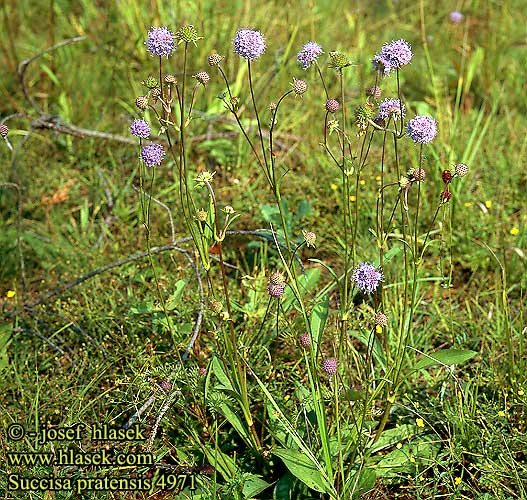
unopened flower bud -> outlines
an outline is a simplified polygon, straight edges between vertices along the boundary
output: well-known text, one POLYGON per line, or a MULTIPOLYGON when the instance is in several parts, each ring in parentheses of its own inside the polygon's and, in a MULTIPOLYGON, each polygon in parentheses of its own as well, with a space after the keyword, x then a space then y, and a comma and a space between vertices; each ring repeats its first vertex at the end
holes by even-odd
POLYGON ((455 173, 458 177, 462 177, 466 175, 467 174, 469 169, 467 165, 463 163, 459 163, 455 165, 455 173))
POLYGON ((196 80, 204 86, 206 86, 210 80, 210 77, 208 73, 204 71, 200 72, 199 72, 192 76, 196 79, 196 80))
POLYGON ((177 83, 177 80, 175 76, 171 74, 167 74, 166 76, 165 74, 164 80, 166 84, 172 85, 177 83))
POLYGON ((326 109, 329 113, 337 113, 339 109, 339 102, 335 99, 330 99, 328 100, 327 100, 325 105, 326 109))
POLYGON ((223 57, 220 55, 216 53, 213 53, 208 56, 208 64, 212 67, 216 66, 222 61, 223 57))
POLYGON ((307 84, 304 80, 300 80, 294 79, 291 85, 292 85, 294 91, 296 95, 301 96, 307 91, 307 84))
POLYGON ((223 306, 221 302, 217 300, 215 300, 210 303, 210 308, 214 313, 218 314, 223 310, 223 306))
POLYGON ((281 285, 285 284, 285 279, 283 275, 280 271, 276 271, 271 274, 269 281, 270 283, 276 285, 281 285))
POLYGON ((153 89, 158 86, 158 82, 156 78, 155 77, 150 75, 150 76, 147 77, 147 79, 141 82, 144 85, 148 88, 151 89, 153 89))
POLYGON ((196 217, 199 221, 203 222, 207 220, 207 211, 203 210, 204 209, 200 209, 196 211, 196 217))
POLYGON ((447 184, 451 182, 452 178, 452 174, 450 170, 444 170, 442 173, 442 179, 445 184, 447 184))
POLYGON ((445 189, 445 190, 441 192, 441 201, 442 203, 446 203, 450 200, 452 195, 450 191, 447 189, 445 189))
POLYGON ((299 342, 302 347, 306 348, 310 347, 311 341, 311 337, 309 333, 305 333, 299 336, 299 342))
POLYGON ((144 110, 147 108, 148 104, 148 98, 145 96, 138 96, 135 101, 135 103, 138 108, 142 110, 144 110))
POLYGON ((0 123, 0 136, 4 138, 8 135, 9 131, 9 130, 8 126, 3 123, 0 123))
POLYGON ((412 173, 413 178, 417 181, 421 181, 421 182, 425 180, 426 174, 425 170, 421 168, 415 168, 417 169, 413 169, 411 173, 412 173))
POLYGON ((372 97, 376 99, 380 98, 382 94, 382 92, 381 88, 377 86, 372 86, 374 87, 371 87, 367 90, 366 95, 372 97))

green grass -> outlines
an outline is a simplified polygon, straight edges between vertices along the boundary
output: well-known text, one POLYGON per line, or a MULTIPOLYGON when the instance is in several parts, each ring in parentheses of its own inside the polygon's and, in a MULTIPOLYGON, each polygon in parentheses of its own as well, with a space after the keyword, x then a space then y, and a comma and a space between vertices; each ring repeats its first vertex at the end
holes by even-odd
MULTIPOLYGON (((525 338, 527 271, 526 151, 525 44, 521 2, 470 1, 458 7, 467 16, 461 25, 447 21, 454 3, 424 2, 425 25, 421 25, 420 2, 357 2, 335 9, 335 2, 90 2, 7 0, 0 6, 1 117, 21 113, 7 122, 15 156, 0 142, 1 187, 0 277, 0 498, 52 499, 46 488, 24 493, 8 491, 8 473, 30 477, 94 475, 92 469, 8 466, 8 452, 54 451, 65 443, 39 444, 29 437, 17 442, 7 438, 8 425, 21 422, 27 429, 77 424, 121 426, 154 393, 156 398, 140 419, 148 439, 140 443, 110 443, 113 449, 129 453, 147 451, 152 430, 160 424, 151 449, 157 464, 214 466, 216 475, 195 475, 201 498, 250 498, 259 478, 272 484, 253 498, 328 498, 298 480, 280 449, 304 451, 298 461, 313 459, 328 466, 324 453, 336 454, 351 442, 358 445, 346 464, 356 475, 355 498, 527 499, 527 393, 525 338), (275 301, 268 308, 267 279, 281 264, 274 242, 254 236, 226 236, 223 257, 238 269, 227 269, 236 342, 247 383, 249 415, 243 414, 234 366, 226 366, 219 318, 207 308, 197 343, 183 367, 177 362, 187 346, 199 311, 199 290, 193 269, 180 251, 167 251, 111 268, 27 310, 22 307, 88 272, 147 249, 139 198, 138 146, 91 136, 79 137, 31 126, 38 115, 24 95, 16 72, 20 62, 66 38, 85 35, 86 39, 47 53, 28 65, 25 82, 36 107, 77 127, 129 137, 128 126, 135 113, 134 98, 146 92, 140 81, 157 71, 157 60, 148 55, 143 42, 150 26, 166 25, 175 30, 183 24, 194 24, 204 39, 189 48, 188 73, 207 69, 213 78, 205 91, 198 92, 187 140, 190 177, 205 169, 216 172, 213 185, 220 208, 230 204, 240 216, 230 229, 253 230, 281 224, 273 193, 218 95, 226 86, 205 58, 214 50, 226 56, 224 68, 243 109, 243 123, 255 133, 246 68, 232 52, 232 38, 239 27, 260 28, 269 43, 266 54, 253 65, 255 89, 264 127, 271 117, 268 106, 288 90, 293 77, 305 79, 310 89, 302 99, 287 98, 277 118, 277 156, 287 173, 281 186, 292 234, 301 242, 303 229, 317 233, 317 248, 298 251, 310 278, 305 303, 324 316, 323 299, 328 291, 328 316, 319 348, 325 357, 339 357, 342 394, 323 376, 314 376, 326 413, 317 417, 305 358, 296 339, 305 326, 289 288, 278 317, 275 301), (342 175, 322 149, 325 96, 314 71, 303 72, 294 61, 301 44, 314 39, 327 51, 345 51, 355 64, 345 72, 350 130, 355 106, 364 102, 363 89, 375 83, 369 58, 388 40, 409 39, 415 53, 412 63, 400 73, 407 118, 428 113, 438 120, 439 136, 425 151, 426 182, 422 183, 420 226, 424 234, 431 223, 443 187, 441 171, 460 161, 469 164, 470 174, 452 184, 452 201, 439 212, 419 276, 416 307, 403 360, 402 381, 395 395, 382 393, 365 405, 372 374, 365 364, 373 302, 355 298, 345 352, 341 352, 338 294, 328 270, 308 259, 317 259, 342 272, 342 175), (439 364, 412 372, 423 355, 447 348, 476 351, 475 357, 452 368, 439 364), (384 431, 374 444, 373 437, 388 400, 392 403, 384 431), (158 384, 169 378, 177 392, 163 393, 158 384), (248 415, 255 420, 260 449, 247 424, 248 415), (319 434, 315 423, 327 420, 328 434, 319 434), (361 433, 352 425, 361 415, 365 416, 361 433), (337 415, 334 400, 345 402, 337 415), (171 393, 170 409, 163 407, 171 393)), ((403 305, 404 263, 398 218, 390 242, 395 254, 385 265, 385 301, 390 323, 374 347, 372 368, 378 376, 387 352, 394 352, 403 305)), ((378 259, 374 228, 382 140, 377 135, 358 186, 356 261, 378 259)), ((151 194, 172 209, 177 240, 189 235, 180 207, 178 172, 169 156, 157 171, 151 194)), ((151 203, 150 245, 166 245, 172 238, 166 209, 151 203)), ((408 139, 399 143, 402 172, 417 166, 419 150, 408 139)), ((90 492, 81 498, 143 498, 126 492, 90 492)), ((167 64, 179 79, 183 68, 180 46, 167 64)), ((214 261, 210 275, 216 291, 221 290, 221 267, 214 261)), ((381 81, 385 97, 397 95, 395 77, 381 81)), ((339 96, 338 81, 327 70, 330 96, 339 96)), ((194 192, 199 208, 209 209, 205 190, 194 192)), ((120 474, 116 467, 97 468, 99 478, 120 474)), ((387 178, 397 180, 392 157, 387 157, 387 178)), ((80 498, 69 491, 57 491, 54 498, 80 498)), ((160 470, 146 467, 135 472, 146 477, 160 470)), ((396 190, 387 191, 387 204, 396 202, 396 190)), ((86 447, 97 452, 102 446, 87 440, 86 447)), ((209 303, 206 276, 200 273, 209 303)), ((174 498, 191 498, 188 489, 174 498)))

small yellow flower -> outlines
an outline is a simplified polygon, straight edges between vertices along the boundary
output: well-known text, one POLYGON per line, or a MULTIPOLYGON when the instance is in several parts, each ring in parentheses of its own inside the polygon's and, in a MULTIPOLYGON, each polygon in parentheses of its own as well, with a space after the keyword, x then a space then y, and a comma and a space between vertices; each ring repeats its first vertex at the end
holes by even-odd
POLYGON ((492 200, 486 200, 484 203, 487 209, 490 209, 492 206, 492 200))
POLYGON ((336 184, 332 183, 330 186, 331 189, 335 191, 336 189, 337 191, 338 186, 336 184))
POLYGON ((352 195, 351 194, 349 198, 351 202, 355 202, 356 200, 356 196, 352 195))
POLYGON ((382 327, 379 325, 377 325, 376 328, 376 333, 382 333, 382 327))
POLYGON ((400 443, 397 443, 396 447, 397 449, 401 449, 402 447, 402 443, 398 442, 400 443))
POLYGON ((412 463, 415 463, 415 458, 414 457, 410 457, 409 461, 412 463))
POLYGON ((456 477, 454 480, 456 485, 460 485, 462 481, 462 478, 460 477, 456 477))
POLYGON ((375 180, 380 182, 382 179, 382 177, 380 176, 376 176, 375 180))
POLYGON ((501 417, 505 417, 505 412, 502 410, 501 409, 498 413, 498 416, 501 417))
POLYGON ((521 396, 525 395, 524 394, 524 390, 523 389, 519 389, 518 391, 518 395, 521 396))
POLYGON ((464 206, 468 208, 469 207, 473 206, 473 202, 467 201, 468 202, 464 202, 464 206))
POLYGON ((520 232, 518 227, 515 226, 510 229, 510 234, 514 236, 519 234, 519 232, 520 232))
POLYGON ((359 182, 360 185, 365 185, 366 183, 367 182, 363 179, 362 178, 359 182))
POLYGON ((419 418, 417 418, 416 421, 416 425, 419 427, 423 428, 425 425, 423 419, 419 418))
POLYGON ((6 296, 8 299, 12 298, 16 295, 16 291, 14 290, 8 290, 6 296))

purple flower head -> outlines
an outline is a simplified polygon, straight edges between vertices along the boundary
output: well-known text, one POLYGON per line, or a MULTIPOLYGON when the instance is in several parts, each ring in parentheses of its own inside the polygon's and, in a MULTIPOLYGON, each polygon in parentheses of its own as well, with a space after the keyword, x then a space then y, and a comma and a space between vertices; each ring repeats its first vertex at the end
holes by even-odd
POLYGON ((284 292, 285 288, 285 283, 283 284, 277 284, 269 283, 268 288, 268 292, 271 297, 277 298, 281 297, 284 292))
POLYGON ((302 347, 306 348, 310 347, 311 341, 311 337, 309 333, 305 333, 299 336, 299 341, 302 347))
POLYGON ((423 115, 419 115, 411 119, 407 124, 407 132, 410 138, 416 143, 420 143, 425 144, 431 142, 436 136, 438 132, 436 120, 431 117, 423 115))
POLYGON ((148 49, 153 55, 169 57, 175 48, 174 34, 165 27, 153 27, 148 33, 146 44, 148 49))
POLYGON ((262 35, 259 31, 248 29, 241 29, 236 34, 233 40, 235 53, 244 58, 250 60, 254 60, 260 57, 265 52, 266 46, 265 41, 262 35))
POLYGON ((379 54, 374 55, 372 59, 373 68, 383 72, 384 76, 386 76, 393 70, 409 64, 413 56, 409 43, 402 39, 387 43, 384 44, 379 54))
POLYGON ((147 139, 150 135, 150 126, 145 120, 141 119, 136 119, 131 122, 130 128, 130 133, 134 136, 147 139))
POLYGON ((405 106, 401 103, 399 99, 384 99, 379 105, 377 118, 383 119, 385 120, 391 117, 395 118, 404 117, 405 115, 405 106))
POLYGON ((304 45, 297 55, 297 60, 302 66, 305 70, 309 68, 317 59, 319 55, 323 53, 322 47, 315 42, 310 41, 304 45))
POLYGON ((150 167, 160 165, 165 155, 164 148, 162 144, 151 144, 143 147, 141 151, 141 157, 147 166, 150 167))
POLYGON ((351 276, 351 279, 363 293, 371 294, 376 290, 380 282, 384 280, 383 273, 374 266, 375 265, 365 262, 357 266, 354 270, 351 276))
POLYGON ((337 368, 338 364, 336 359, 330 358, 332 359, 325 359, 322 363, 322 370, 331 375, 335 374, 337 372, 337 368))
POLYGON ((450 11, 449 17, 450 21, 455 24, 458 24, 462 22, 464 18, 464 16, 461 12, 457 11, 452 11, 451 13, 450 11))

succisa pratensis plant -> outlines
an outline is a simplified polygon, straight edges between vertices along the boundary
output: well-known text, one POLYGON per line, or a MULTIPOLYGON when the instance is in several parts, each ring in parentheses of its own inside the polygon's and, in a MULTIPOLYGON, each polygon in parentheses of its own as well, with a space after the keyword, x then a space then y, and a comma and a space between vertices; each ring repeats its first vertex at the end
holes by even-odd
POLYGON ((194 175, 195 185, 191 188, 187 144, 187 129, 191 123, 196 93, 211 84, 211 76, 203 70, 191 76, 195 82, 189 97, 187 67, 189 49, 201 39, 193 26, 184 26, 174 33, 167 28, 153 28, 147 33, 146 48, 158 61, 158 77, 149 77, 143 82, 149 91, 135 100, 138 110, 152 112, 167 143, 143 144, 150 137, 152 125, 142 117, 131 122, 130 133, 139 139, 142 213, 150 249, 149 216, 151 196, 145 196, 146 172, 151 171, 150 192, 154 182, 154 172, 170 155, 178 171, 180 209, 207 276, 212 312, 221 314, 217 347, 249 432, 242 437, 259 455, 270 436, 257 433, 249 394, 247 373, 251 373, 279 416, 282 425, 291 431, 295 445, 320 473, 322 490, 332 498, 347 498, 357 494, 360 475, 370 457, 373 443, 379 439, 387 424, 404 376, 406 349, 411 338, 412 322, 418 302, 417 284, 429 238, 440 211, 451 199, 449 185, 454 178, 466 175, 468 168, 461 163, 442 177, 444 185, 435 213, 423 239, 420 228, 421 184, 427 179, 424 150, 437 136, 437 122, 430 116, 415 116, 404 123, 409 111, 403 101, 399 73, 414 59, 410 43, 402 39, 386 43, 371 59, 375 77, 362 102, 355 105, 354 128, 349 128, 350 104, 347 99, 345 75, 355 66, 345 53, 329 51, 328 76, 322 66, 323 48, 314 41, 307 42, 299 51, 296 58, 303 71, 314 69, 323 93, 323 143, 325 153, 339 170, 341 178, 342 251, 336 270, 325 265, 333 277, 338 296, 336 332, 325 331, 325 319, 330 311, 329 300, 307 305, 304 282, 297 264, 297 251, 303 244, 313 247, 317 236, 311 231, 303 232, 304 242, 296 244, 298 235, 290 234, 280 188, 285 176, 280 174, 274 149, 277 115, 288 96, 300 97, 313 89, 304 79, 292 77, 291 88, 285 90, 271 107, 271 118, 268 130, 264 130, 254 90, 253 66, 266 54, 267 42, 262 32, 252 29, 240 29, 233 38, 233 52, 247 65, 248 89, 257 126, 256 134, 245 126, 239 111, 240 97, 233 95, 228 76, 222 66, 223 56, 213 52, 207 59, 208 65, 217 70, 226 88, 220 97, 239 128, 269 186, 280 215, 281 228, 271 228, 281 268, 270 275, 267 287, 268 305, 257 337, 264 328, 271 304, 276 301, 276 329, 278 334, 280 313, 292 325, 302 324, 299 338, 316 424, 306 428, 304 434, 294 426, 294 417, 283 412, 282 406, 264 385, 245 354, 241 354, 234 321, 223 254, 223 244, 228 228, 236 218, 233 208, 225 209, 224 223, 220 224, 220 211, 213 187, 214 173, 205 171, 194 175), (364 170, 371 167, 375 141, 380 136, 380 186, 377 196, 375 237, 379 256, 364 255, 360 245, 359 186, 364 170), (391 242, 401 243, 404 258, 402 308, 399 317, 390 316, 385 289, 394 273, 387 269, 385 254, 391 242), (353 404, 346 400, 340 389, 352 386, 348 367, 352 359, 361 378, 362 398, 353 404), (406 172, 401 171, 400 141, 412 141, 418 149, 418 165, 406 172), (208 249, 213 245, 217 248, 221 274, 221 287, 215 286, 208 249), (182 61, 182 78, 178 79, 166 71, 165 63, 175 52, 182 61), (291 289, 301 321, 295 322, 296 313, 283 310, 280 303, 287 288, 291 289), (382 82, 395 75, 397 92, 380 102, 382 82), (356 329, 365 335, 367 348, 365 354, 359 353, 349 340, 356 329), (386 366, 375 366, 372 346, 380 338, 386 366), (198 208, 192 192, 200 188, 205 190, 208 210, 198 208), (400 215, 401 235, 395 238, 386 231, 396 220, 397 207, 400 215), (363 313, 354 306, 359 299, 371 314, 363 327, 363 313), (375 410, 380 419, 374 429, 366 428, 375 410), (392 206, 387 208, 388 192, 395 193, 392 206), (330 446, 332 438, 338 441, 336 457, 330 446), (416 190, 415 203, 408 195, 416 190), (334 352, 323 352, 330 343, 334 352), (329 383, 331 396, 326 396, 329 383))

